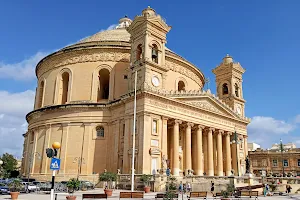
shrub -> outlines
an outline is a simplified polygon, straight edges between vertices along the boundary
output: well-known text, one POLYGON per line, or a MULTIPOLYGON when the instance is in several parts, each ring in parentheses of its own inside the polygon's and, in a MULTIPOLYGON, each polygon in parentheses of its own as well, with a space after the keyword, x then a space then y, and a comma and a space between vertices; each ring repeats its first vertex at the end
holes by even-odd
POLYGON ((76 189, 78 189, 80 185, 80 181, 77 179, 74 178, 70 179, 67 183, 68 192, 71 194, 72 194, 74 193, 76 189))
POLYGON ((140 182, 141 180, 143 182, 145 186, 149 186, 149 185, 152 175, 143 174, 140 178, 140 182))

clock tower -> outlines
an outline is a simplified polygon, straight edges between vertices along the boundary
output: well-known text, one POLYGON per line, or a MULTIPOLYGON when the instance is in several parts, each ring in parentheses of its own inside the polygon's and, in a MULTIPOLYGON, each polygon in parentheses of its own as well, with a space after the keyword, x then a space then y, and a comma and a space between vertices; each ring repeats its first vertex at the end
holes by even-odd
POLYGON ((154 9, 148 7, 142 11, 141 15, 136 17, 127 29, 131 36, 130 40, 131 44, 131 67, 129 75, 130 81, 131 79, 129 86, 132 91, 134 87, 134 72, 137 71, 138 73, 137 88, 144 90, 150 87, 153 87, 159 89, 163 89, 165 82, 167 69, 165 65, 165 54, 166 34, 170 31, 171 27, 167 25, 160 15, 157 14, 154 9))
POLYGON ((245 71, 245 69, 238 62, 234 62, 232 57, 228 54, 223 58, 223 62, 218 66, 214 69, 211 71, 216 75, 217 95, 218 97, 232 108, 239 115, 244 117, 245 115, 245 102, 246 102, 243 97, 242 76, 245 71))

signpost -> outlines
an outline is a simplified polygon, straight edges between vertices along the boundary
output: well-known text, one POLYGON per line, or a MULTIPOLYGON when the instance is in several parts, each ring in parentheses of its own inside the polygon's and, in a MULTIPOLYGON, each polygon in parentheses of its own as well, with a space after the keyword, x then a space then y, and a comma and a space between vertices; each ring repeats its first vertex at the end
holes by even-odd
POLYGON ((55 172, 56 170, 60 170, 60 159, 56 158, 57 154, 57 150, 60 149, 60 143, 56 142, 55 141, 52 145, 52 148, 54 149, 48 148, 46 150, 46 154, 48 158, 51 158, 50 168, 52 171, 52 179, 51 188, 50 199, 53 200, 54 200, 54 190, 55 176, 55 172))

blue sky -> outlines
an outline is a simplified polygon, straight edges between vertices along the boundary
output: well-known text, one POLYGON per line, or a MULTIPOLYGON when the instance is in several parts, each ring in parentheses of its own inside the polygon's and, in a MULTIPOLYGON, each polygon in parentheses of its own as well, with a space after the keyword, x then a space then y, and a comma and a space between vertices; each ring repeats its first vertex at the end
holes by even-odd
POLYGON ((0 152, 9 151, 19 156, 23 140, 20 135, 26 130, 24 115, 32 109, 36 82, 34 72, 35 65, 41 58, 47 54, 95 33, 117 23, 120 18, 126 15, 132 19, 149 5, 157 11, 173 28, 167 36, 167 46, 193 63, 211 80, 210 89, 215 92, 214 77, 211 70, 220 63, 223 57, 228 53, 246 69, 244 76, 243 88, 246 101, 246 115, 252 118, 252 122, 249 126, 249 140, 259 142, 265 149, 282 138, 284 142, 294 142, 300 147, 299 127, 300 123, 300 94, 299 90, 300 82, 299 76, 300 72, 299 62, 300 48, 300 14, 299 10, 300 0, 281 1, 277 0, 257 0, 247 1, 233 0, 223 1, 219 0, 205 1, 163 1, 159 0, 143 1, 138 0, 116 1, 47 1, 1 1, 0 6, 0 106, 0 137, 8 136, 18 143, 0 145, 0 152))

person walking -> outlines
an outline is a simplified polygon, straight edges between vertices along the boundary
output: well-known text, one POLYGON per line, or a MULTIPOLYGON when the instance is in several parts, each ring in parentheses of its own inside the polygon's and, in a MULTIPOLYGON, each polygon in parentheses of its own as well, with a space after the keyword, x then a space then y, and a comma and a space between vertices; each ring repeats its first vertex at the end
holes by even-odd
POLYGON ((179 185, 179 190, 180 194, 181 194, 183 190, 183 187, 182 180, 179 185))
POLYGON ((189 192, 191 191, 191 184, 188 182, 186 188, 188 193, 189 192))
POLYGON ((214 197, 214 183, 215 182, 211 181, 211 192, 214 197))

